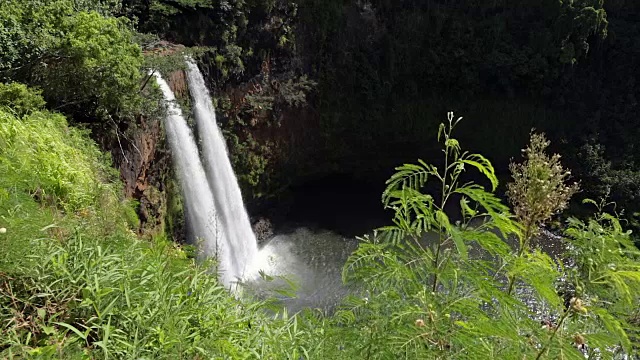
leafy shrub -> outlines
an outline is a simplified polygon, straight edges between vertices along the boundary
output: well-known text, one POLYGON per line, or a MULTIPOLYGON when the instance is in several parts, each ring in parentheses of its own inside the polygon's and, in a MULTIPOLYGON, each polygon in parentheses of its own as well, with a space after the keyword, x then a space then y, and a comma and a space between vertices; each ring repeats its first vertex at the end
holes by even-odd
POLYGON ((0 146, 4 149, 0 153, 0 168, 3 174, 2 181, 3 188, 17 188, 30 194, 42 202, 58 205, 62 210, 73 211, 93 205, 100 192, 100 179, 106 175, 107 167, 102 155, 94 144, 79 130, 68 127, 63 115, 46 112, 34 112, 20 119, 6 110, 0 110, 0 146))
POLYGON ((132 30, 127 19, 107 16, 112 6, 117 6, 118 1, 100 1, 96 2, 63 0, 42 0, 25 2, 10 0, 0 4, 0 41, 0 80, 15 80, 40 87, 45 98, 54 107, 79 116, 90 116, 101 115, 105 112, 115 113, 138 105, 139 100, 138 89, 141 76, 142 54, 138 45, 134 43, 132 30))
POLYGON ((63 20, 60 31, 64 34, 60 39, 59 47, 53 49, 57 56, 48 58, 36 68, 35 82, 43 88, 45 96, 55 102, 58 107, 76 107, 80 104, 94 112, 106 111, 113 113, 135 107, 140 98, 137 94, 140 84, 141 75, 140 71, 143 60, 139 46, 133 42, 133 34, 126 21, 114 18, 106 18, 95 12, 80 12, 63 20))
MULTIPOLYGON (((206 266, 196 266, 192 260, 187 260, 167 242, 160 242, 153 245, 117 236, 95 241, 75 235, 63 243, 46 242, 43 259, 32 269, 18 275, 12 275, 10 288, 2 288, 5 299, 13 298, 20 303, 12 318, 8 319, 0 349, 5 348, 4 354, 70 357, 81 352, 100 358, 214 358, 224 356, 228 358, 267 357, 275 353, 290 354, 296 358, 303 352, 297 347, 289 348, 298 336, 304 336, 303 329, 292 329, 298 319, 272 320, 260 312, 261 303, 244 304, 236 300, 207 271, 206 266)), ((3 302, 5 309, 13 304, 3 302)))
POLYGON ((8 108, 12 111, 19 117, 23 116, 34 111, 43 110, 45 105, 45 102, 40 91, 28 88, 26 85, 18 83, 12 83, 6 84, 0 83, 0 108, 4 107, 8 108))
MULTIPOLYGON (((28 97, 18 98, 18 107, 0 107, 0 195, 0 227, 6 228, 6 233, 0 236, 0 273, 19 263, 26 261, 34 246, 32 242, 46 237, 63 238, 72 230, 65 225, 69 220, 64 214, 77 214, 84 223, 92 215, 106 220, 101 224, 112 229, 120 228, 119 215, 111 212, 120 206, 119 186, 111 182, 115 177, 114 170, 110 168, 106 157, 101 154, 94 143, 82 131, 68 127, 64 116, 31 108, 40 100, 32 91, 14 83, 5 88, 9 94, 24 93, 34 96, 34 102, 28 97), (17 117, 16 112, 30 112, 21 118, 17 117)), ((105 230, 96 230, 96 235, 105 230)))
POLYGON ((394 211, 393 225, 381 229, 371 237, 365 237, 344 268, 344 279, 359 283, 364 290, 361 295, 351 297, 336 315, 338 327, 336 341, 350 349, 352 358, 451 358, 460 359, 583 358, 585 353, 592 357, 614 358, 635 353, 628 332, 634 330, 629 319, 640 296, 640 287, 632 285, 639 279, 637 252, 613 217, 604 215, 586 225, 576 220, 568 222, 566 241, 578 265, 574 268, 560 258, 553 258, 522 240, 528 233, 525 214, 541 215, 529 225, 538 227, 565 204, 575 187, 564 185, 566 174, 555 157, 547 158, 543 151, 547 144, 541 136, 533 135, 527 162, 512 167, 516 181, 511 187, 511 194, 549 195, 555 199, 543 212, 537 211, 539 202, 518 201, 518 218, 493 194, 482 187, 462 180, 466 167, 474 167, 488 179, 494 190, 497 182, 492 165, 482 156, 462 151, 458 141, 451 136, 457 122, 450 113, 448 125, 441 125, 438 139, 443 143, 444 160, 439 167, 422 162, 404 165, 388 180, 382 203, 394 211), (607 249, 607 260, 591 260, 587 273, 583 264, 589 243, 607 249), (580 290, 565 300, 555 288, 561 278, 575 283, 580 290), (460 211, 455 224, 444 211, 449 202, 458 202, 460 211), (551 185, 545 192, 536 191, 540 179, 551 185), (512 237, 521 238, 519 243, 511 241, 512 237))

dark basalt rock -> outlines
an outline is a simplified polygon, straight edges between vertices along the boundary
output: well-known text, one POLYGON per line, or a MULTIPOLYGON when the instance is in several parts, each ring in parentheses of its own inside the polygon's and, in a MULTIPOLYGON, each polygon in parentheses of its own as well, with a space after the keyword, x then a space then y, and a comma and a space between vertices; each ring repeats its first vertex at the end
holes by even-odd
POLYGON ((258 220, 253 223, 252 227, 257 240, 259 245, 261 244, 270 238, 274 235, 273 224, 269 219, 262 217, 261 216, 258 220))

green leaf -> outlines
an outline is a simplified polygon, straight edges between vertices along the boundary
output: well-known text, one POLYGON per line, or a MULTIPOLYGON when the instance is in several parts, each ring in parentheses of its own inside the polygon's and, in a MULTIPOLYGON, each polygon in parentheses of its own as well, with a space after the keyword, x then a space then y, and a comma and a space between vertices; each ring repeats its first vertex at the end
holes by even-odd
POLYGON ((450 235, 452 240, 453 240, 460 255, 463 261, 468 259, 468 250, 467 246, 465 242, 464 232, 459 231, 457 228, 452 228, 450 231, 450 235))
POLYGON ((440 123, 438 132, 438 136, 437 138, 439 143, 441 137, 444 133, 445 135, 446 127, 444 123, 440 123))
POLYGON ((69 324, 62 322, 54 322, 54 324, 64 327, 72 331, 73 332, 82 339, 85 340, 87 339, 85 334, 84 334, 79 330, 75 327, 69 324))
POLYGON ((511 271, 512 275, 516 276, 535 289, 538 294, 547 302, 558 309, 563 305, 562 300, 556 291, 554 285, 560 275, 556 269, 556 265, 552 259, 547 254, 540 252, 533 252, 521 257, 515 259, 514 266, 511 271))
POLYGON ((426 164, 423 160, 418 160, 418 164, 405 164, 396 168, 396 172, 386 182, 387 186, 383 194, 382 199, 385 206, 387 206, 392 198, 392 194, 397 195, 396 191, 406 188, 417 190, 421 189, 426 183, 429 177, 432 176, 437 175, 437 170, 434 166, 426 164))
POLYGON ((463 196, 460 200, 460 204, 462 211, 463 216, 465 217, 468 215, 472 217, 476 215, 477 211, 472 209, 468 204, 469 204, 467 198, 463 196))
POLYGON ((596 314, 606 328, 611 334, 615 334, 619 341, 623 347, 628 353, 634 352, 631 346, 631 342, 628 336, 621 323, 612 315, 605 309, 601 308, 590 308, 592 313, 596 314))
POLYGON ((455 151, 459 151, 460 149, 459 141, 456 139, 450 138, 445 141, 445 146, 454 150, 455 151))
POLYGON ((475 167, 484 175, 485 175, 492 185, 492 191, 495 191, 498 185, 498 180, 493 166, 490 161, 483 156, 478 154, 471 154, 464 158, 459 160, 460 161, 467 164, 475 167))
POLYGON ((497 255, 503 257, 507 255, 511 250, 510 246, 497 234, 491 231, 494 228, 490 226, 485 230, 481 231, 471 230, 465 231, 463 235, 462 235, 465 239, 474 241, 491 255, 497 255))

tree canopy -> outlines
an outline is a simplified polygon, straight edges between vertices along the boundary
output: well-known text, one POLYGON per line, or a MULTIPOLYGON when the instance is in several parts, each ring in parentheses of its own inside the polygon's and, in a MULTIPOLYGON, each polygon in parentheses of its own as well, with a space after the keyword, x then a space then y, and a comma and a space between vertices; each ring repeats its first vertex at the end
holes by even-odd
POLYGON ((86 120, 107 113, 115 114, 136 104, 139 100, 138 92, 141 78, 142 53, 140 47, 135 43, 130 21, 125 18, 116 18, 108 15, 118 3, 113 1, 97 2, 91 1, 49 0, 24 2, 11 0, 0 4, 0 17, 3 21, 0 31, 1 44, 0 49, 0 80, 19 81, 40 88, 44 97, 52 107, 86 120))

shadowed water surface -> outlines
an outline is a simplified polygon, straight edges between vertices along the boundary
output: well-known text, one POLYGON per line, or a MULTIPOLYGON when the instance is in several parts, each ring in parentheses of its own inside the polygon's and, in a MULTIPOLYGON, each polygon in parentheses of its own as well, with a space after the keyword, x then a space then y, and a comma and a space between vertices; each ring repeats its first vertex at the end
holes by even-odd
MULTIPOLYGON (((275 224, 276 235, 266 242, 260 250, 256 261, 251 264, 254 277, 248 284, 249 290, 261 298, 277 297, 291 313, 306 308, 317 308, 327 311, 333 310, 348 293, 356 289, 343 285, 341 276, 343 265, 359 243, 354 236, 370 233, 375 228, 391 224, 392 212, 384 211, 380 199, 381 187, 346 177, 335 177, 309 183, 294 189, 295 198, 287 204, 289 209, 286 217, 275 224), (278 294, 277 289, 291 289, 287 281, 276 277, 284 277, 298 287, 295 291, 295 297, 278 294), (276 279, 264 281, 257 275, 259 270, 276 279)), ((558 257, 564 252, 560 238, 544 230, 533 243, 551 256, 558 257)), ((469 243, 469 257, 491 260, 476 244, 469 243)), ((528 292, 524 291, 519 295, 533 308, 539 307, 528 292)), ((427 247, 439 238, 436 234, 426 234, 421 242, 427 247)), ((517 248, 517 240, 513 238, 506 240, 512 248, 517 248)), ((453 214, 460 209, 452 208, 453 214)))

